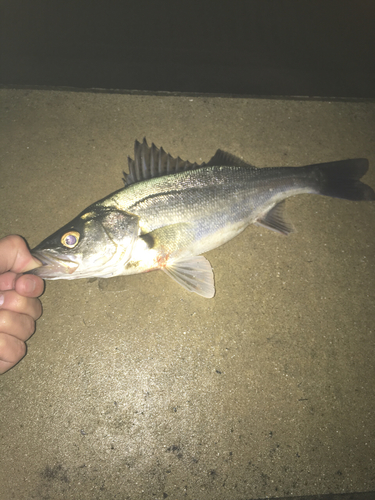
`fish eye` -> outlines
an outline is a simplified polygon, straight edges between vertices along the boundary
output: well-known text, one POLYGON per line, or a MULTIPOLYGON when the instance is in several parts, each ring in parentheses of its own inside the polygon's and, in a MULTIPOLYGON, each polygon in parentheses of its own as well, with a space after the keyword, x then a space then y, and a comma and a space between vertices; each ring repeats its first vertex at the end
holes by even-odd
POLYGON ((74 248, 78 243, 80 238, 80 234, 76 231, 71 231, 64 234, 61 239, 61 243, 66 247, 70 248, 74 248))

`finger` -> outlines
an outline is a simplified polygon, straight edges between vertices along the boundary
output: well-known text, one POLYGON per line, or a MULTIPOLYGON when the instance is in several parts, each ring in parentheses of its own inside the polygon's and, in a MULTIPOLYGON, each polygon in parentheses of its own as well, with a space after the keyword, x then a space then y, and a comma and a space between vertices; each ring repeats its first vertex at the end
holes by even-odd
POLYGON ((44 291, 44 282, 41 278, 37 276, 29 275, 17 274, 13 272, 6 272, 0 276, 0 291, 15 289, 21 295, 33 297, 41 296, 44 291))
POLYGON ((0 312, 0 332, 16 337, 20 340, 25 341, 34 333, 35 329, 35 322, 31 316, 24 314, 18 313, 11 311, 2 309, 0 312))
POLYGON ((16 291, 12 290, 0 294, 0 310, 6 310, 27 315, 32 317, 34 321, 40 317, 42 313, 42 306, 40 300, 36 298, 25 297, 18 294, 16 291))
POLYGON ((5 372, 11 368, 16 364, 25 356, 26 352, 26 347, 25 343, 18 339, 10 335, 7 335, 3 333, 0 333, 0 374, 5 372))
POLYGON ((0 289, 1 291, 14 289, 17 277, 18 276, 23 276, 21 275, 17 275, 16 273, 12 272, 7 272, 3 274, 0 274, 0 289))
POLYGON ((20 277, 16 277, 15 288, 18 294, 27 297, 37 297, 43 294, 44 290, 44 281, 40 277, 31 275, 21 275, 20 277))
POLYGON ((8 271, 13 271, 17 273, 21 273, 33 269, 42 265, 38 260, 32 257, 24 239, 17 235, 10 235, 0 240, 0 274, 4 273, 8 271))

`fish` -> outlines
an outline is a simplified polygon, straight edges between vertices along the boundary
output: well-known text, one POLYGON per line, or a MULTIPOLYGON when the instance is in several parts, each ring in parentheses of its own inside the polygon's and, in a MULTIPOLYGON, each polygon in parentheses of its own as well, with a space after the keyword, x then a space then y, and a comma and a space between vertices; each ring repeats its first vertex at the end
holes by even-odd
POLYGON ((285 199, 300 194, 316 194, 356 201, 375 201, 375 191, 359 180, 368 171, 369 163, 365 158, 348 159, 297 167, 273 167, 257 168, 234 155, 219 149, 207 163, 194 163, 174 157, 144 139, 142 143, 136 140, 134 147, 134 159, 128 157, 128 173, 124 173, 124 187, 89 206, 76 217, 44 240, 30 252, 43 265, 29 272, 46 280, 89 278, 104 278, 161 270, 187 290, 210 299, 216 294, 212 266, 203 254, 224 244, 239 234, 250 224, 257 224, 287 236, 295 229, 285 216, 285 199))

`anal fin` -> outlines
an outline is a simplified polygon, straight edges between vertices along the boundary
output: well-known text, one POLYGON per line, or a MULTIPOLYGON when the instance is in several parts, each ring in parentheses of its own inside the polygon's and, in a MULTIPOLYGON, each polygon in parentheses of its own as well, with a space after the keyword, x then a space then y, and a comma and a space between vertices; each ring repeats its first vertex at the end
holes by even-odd
POLYGON ((164 271, 164 272, 190 292, 194 292, 206 298, 212 298, 215 294, 214 278, 212 268, 208 260, 202 256, 194 256, 181 261, 177 261, 161 269, 164 271))
POLYGON ((286 220, 285 215, 285 199, 272 208, 264 215, 254 222, 259 225, 275 231, 285 235, 287 235, 294 231, 294 226, 290 222, 286 220))

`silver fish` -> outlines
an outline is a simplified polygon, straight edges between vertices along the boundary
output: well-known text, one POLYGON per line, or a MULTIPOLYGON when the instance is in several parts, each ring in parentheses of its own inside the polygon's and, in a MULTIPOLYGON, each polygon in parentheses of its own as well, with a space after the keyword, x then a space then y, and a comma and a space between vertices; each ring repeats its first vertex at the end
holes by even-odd
POLYGON ((70 279, 127 275, 160 269, 188 290, 208 298, 215 295, 214 277, 210 263, 202 254, 219 246, 238 235, 252 222, 286 235, 293 231, 293 226, 284 218, 284 202, 287 197, 305 193, 311 193, 351 200, 375 200, 374 190, 359 180, 368 170, 368 159, 351 159, 298 167, 257 168, 228 153, 218 150, 209 162, 198 165, 173 157, 154 145, 149 147, 145 139, 143 143, 135 142, 134 160, 128 158, 129 174, 124 174, 125 187, 90 206, 74 219, 39 244, 31 253, 44 265, 30 272, 45 279, 70 279))

